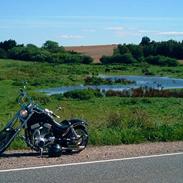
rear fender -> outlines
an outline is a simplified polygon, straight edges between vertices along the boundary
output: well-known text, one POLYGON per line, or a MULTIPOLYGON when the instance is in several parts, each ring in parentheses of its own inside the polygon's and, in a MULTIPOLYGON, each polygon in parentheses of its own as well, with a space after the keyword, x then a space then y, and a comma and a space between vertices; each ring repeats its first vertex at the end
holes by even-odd
POLYGON ((68 120, 68 121, 72 127, 75 127, 80 126, 85 128, 87 128, 85 127, 89 125, 84 121, 79 119, 70 119, 72 120, 68 120))

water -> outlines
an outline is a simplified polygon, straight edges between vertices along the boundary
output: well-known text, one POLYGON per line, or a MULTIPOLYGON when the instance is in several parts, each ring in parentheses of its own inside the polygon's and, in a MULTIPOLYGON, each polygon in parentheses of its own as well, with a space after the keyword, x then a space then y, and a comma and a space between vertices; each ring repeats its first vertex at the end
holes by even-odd
POLYGON ((120 76, 113 76, 99 75, 99 77, 106 79, 116 80, 119 79, 124 79, 128 80, 135 81, 134 83, 125 85, 120 85, 122 84, 116 85, 102 85, 94 86, 96 85, 88 86, 81 85, 75 86, 66 86, 54 88, 44 89, 38 91, 43 92, 49 95, 58 94, 62 94, 69 91, 78 90, 88 89, 89 88, 94 89, 98 89, 102 91, 106 91, 111 90, 116 91, 120 91, 133 89, 141 87, 159 89, 174 89, 183 88, 183 79, 179 79, 166 77, 150 76, 124 76, 126 75, 120 76))

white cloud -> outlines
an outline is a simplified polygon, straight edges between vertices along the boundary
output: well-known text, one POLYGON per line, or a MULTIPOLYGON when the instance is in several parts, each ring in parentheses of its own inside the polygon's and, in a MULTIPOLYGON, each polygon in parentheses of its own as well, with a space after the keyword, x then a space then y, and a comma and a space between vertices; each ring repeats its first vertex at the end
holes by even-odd
POLYGON ((81 35, 73 35, 63 34, 65 35, 60 35, 59 38, 64 39, 83 39, 85 37, 81 35))
POLYGON ((139 36, 139 33, 134 31, 119 31, 114 34, 118 36, 118 37, 122 37, 133 36, 139 36))
POLYGON ((157 31, 149 30, 138 30, 140 31, 136 31, 143 34, 149 34, 149 33, 153 34, 157 34, 157 31))
POLYGON ((117 37, 123 37, 127 35, 127 33, 123 31, 118 31, 114 33, 117 37))
POLYGON ((120 31, 124 30, 124 27, 120 26, 116 26, 112 27, 107 27, 106 30, 115 31, 120 31))
POLYGON ((147 30, 141 30, 137 32, 140 32, 138 33, 147 34, 161 35, 164 36, 162 35, 167 36, 183 36, 183 32, 175 31, 161 31, 147 30))
POLYGON ((170 32, 159 32, 156 34, 160 35, 171 36, 183 36, 183 32, 179 32, 174 31, 170 32))

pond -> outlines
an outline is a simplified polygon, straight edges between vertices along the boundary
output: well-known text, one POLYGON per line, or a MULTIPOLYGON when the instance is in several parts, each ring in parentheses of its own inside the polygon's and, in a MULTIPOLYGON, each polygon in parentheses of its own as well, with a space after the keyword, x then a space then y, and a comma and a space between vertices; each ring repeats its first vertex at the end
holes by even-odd
POLYGON ((94 89, 98 89, 102 91, 109 91, 107 90, 119 91, 128 90, 142 87, 146 88, 163 89, 174 89, 183 88, 183 79, 179 79, 167 77, 151 76, 129 76, 125 75, 117 76, 112 76, 100 75, 98 76, 104 79, 109 79, 114 80, 123 79, 127 80, 134 81, 134 83, 123 85, 120 84, 116 85, 92 85, 86 86, 82 85, 72 86, 66 86, 53 88, 43 89, 39 90, 39 92, 43 92, 47 94, 48 95, 58 94, 62 94, 69 91, 78 90, 88 89, 89 88, 94 89))

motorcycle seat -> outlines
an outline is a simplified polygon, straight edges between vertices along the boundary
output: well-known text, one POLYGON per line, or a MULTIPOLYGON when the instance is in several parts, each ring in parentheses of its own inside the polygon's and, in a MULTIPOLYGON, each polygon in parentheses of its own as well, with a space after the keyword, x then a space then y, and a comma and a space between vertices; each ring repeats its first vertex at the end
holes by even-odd
POLYGON ((54 123, 53 127, 56 131, 60 131, 60 132, 64 133, 69 127, 70 126, 68 121, 66 120, 62 121, 61 123, 55 122, 54 123))

